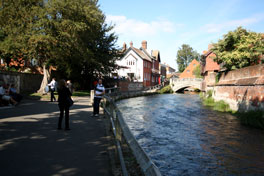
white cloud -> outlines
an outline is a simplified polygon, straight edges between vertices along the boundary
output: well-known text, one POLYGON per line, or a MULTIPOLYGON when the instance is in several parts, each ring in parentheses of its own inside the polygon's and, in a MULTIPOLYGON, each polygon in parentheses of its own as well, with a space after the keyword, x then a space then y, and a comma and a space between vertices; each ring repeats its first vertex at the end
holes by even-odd
POLYGON ((181 24, 175 24, 172 22, 166 19, 158 19, 154 21, 148 22, 132 19, 128 19, 127 17, 123 16, 119 16, 107 15, 107 19, 106 17, 107 22, 115 25, 114 31, 118 34, 125 34, 127 35, 139 37, 144 36, 152 36, 156 35, 160 33, 171 33, 175 32, 176 29, 182 26, 181 24))
POLYGON ((217 24, 215 23, 206 24, 203 28, 206 32, 210 33, 214 33, 221 32, 225 30, 228 30, 233 29, 239 26, 241 26, 245 27, 249 25, 257 23, 263 20, 264 18, 264 14, 260 14, 252 17, 238 20, 232 20, 222 23, 217 24))

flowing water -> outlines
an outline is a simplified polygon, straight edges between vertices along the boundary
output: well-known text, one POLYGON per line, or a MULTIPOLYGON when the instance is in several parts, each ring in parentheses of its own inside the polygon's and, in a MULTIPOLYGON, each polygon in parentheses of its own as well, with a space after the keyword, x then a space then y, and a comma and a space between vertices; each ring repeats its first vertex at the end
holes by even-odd
POLYGON ((144 97, 140 97, 122 100, 117 103, 127 123, 135 137, 143 148, 160 170, 162 175, 166 176, 199 175, 203 176, 208 175, 224 175, 228 176, 237 175, 264 175, 264 132, 260 130, 242 126, 237 118, 227 113, 220 113, 203 106, 198 95, 174 94, 168 94, 164 95, 157 95, 144 97))

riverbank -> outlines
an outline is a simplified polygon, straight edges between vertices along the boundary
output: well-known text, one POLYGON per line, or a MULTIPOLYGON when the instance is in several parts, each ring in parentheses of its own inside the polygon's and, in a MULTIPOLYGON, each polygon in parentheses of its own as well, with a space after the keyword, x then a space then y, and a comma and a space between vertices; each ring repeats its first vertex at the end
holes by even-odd
POLYGON ((237 117, 243 125, 249 126, 257 128, 264 129, 264 111, 258 110, 254 110, 243 112, 236 111, 231 109, 229 106, 230 105, 223 100, 217 101, 216 102, 212 95, 212 90, 210 90, 206 92, 207 93, 202 92, 199 94, 202 101, 204 105, 212 108, 212 109, 217 111, 229 113, 237 117))

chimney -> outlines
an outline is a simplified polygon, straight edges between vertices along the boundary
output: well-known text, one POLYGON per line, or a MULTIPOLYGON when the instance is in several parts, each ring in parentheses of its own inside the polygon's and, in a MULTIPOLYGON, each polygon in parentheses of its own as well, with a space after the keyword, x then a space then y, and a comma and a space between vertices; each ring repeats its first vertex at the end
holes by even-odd
POLYGON ((124 41, 123 45, 123 49, 121 50, 126 51, 127 47, 126 43, 124 41))
POLYGON ((213 48, 213 44, 209 44, 208 47, 208 51, 209 51, 213 48))
POLYGON ((147 42, 148 41, 144 40, 142 42, 142 48, 146 50, 147 50, 147 42))
POLYGON ((130 47, 133 47, 133 42, 131 40, 130 45, 130 47))

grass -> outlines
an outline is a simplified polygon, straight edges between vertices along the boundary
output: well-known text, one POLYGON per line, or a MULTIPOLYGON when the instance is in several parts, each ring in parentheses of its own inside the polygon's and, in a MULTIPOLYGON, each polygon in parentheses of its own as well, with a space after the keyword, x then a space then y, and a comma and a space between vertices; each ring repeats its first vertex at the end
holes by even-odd
POLYGON ((213 107, 215 104, 215 102, 213 98, 211 97, 207 97, 209 98, 205 98, 203 99, 203 103, 205 106, 209 106, 213 107))
POLYGON ((222 112, 231 112, 231 110, 228 104, 226 103, 222 100, 215 102, 213 108, 215 110, 222 112))
POLYGON ((170 85, 163 87, 161 90, 160 89, 158 93, 162 94, 169 93, 173 93, 173 91, 170 85))
POLYGON ((237 117, 239 119, 240 119, 241 124, 257 128, 264 129, 264 111, 256 111, 240 112, 232 111, 227 103, 222 100, 220 101, 215 101, 212 97, 212 91, 210 91, 208 92, 199 94, 201 99, 202 99, 204 105, 212 107, 213 109, 214 110, 222 112, 226 112, 231 113, 237 117))
POLYGON ((87 91, 74 91, 72 96, 80 97, 85 96, 90 96, 90 91, 89 90, 87 91))
POLYGON ((226 102, 222 100, 218 101, 215 101, 212 96, 212 91, 211 90, 207 91, 204 95, 204 93, 200 93, 199 95, 202 100, 203 100, 203 104, 206 106, 209 106, 213 108, 213 110, 219 111, 222 112, 232 112, 232 111, 229 106, 230 105, 226 103, 226 102))
MULTIPOLYGON (((50 93, 44 94, 44 95, 40 93, 29 93, 24 96, 30 99, 39 100, 50 100, 50 93)), ((73 95, 71 96, 75 97, 90 96, 90 91, 74 91, 73 95)), ((56 91, 54 94, 56 98, 57 100, 58 98, 58 94, 56 91)))
MULTIPOLYGON (((42 95, 44 94, 38 93, 28 93, 30 94, 26 94, 25 96, 30 99, 37 100, 50 100, 50 93, 46 94, 42 95)), ((54 95, 56 99, 58 99, 58 95, 56 91, 54 94, 54 95)))

